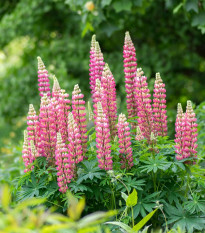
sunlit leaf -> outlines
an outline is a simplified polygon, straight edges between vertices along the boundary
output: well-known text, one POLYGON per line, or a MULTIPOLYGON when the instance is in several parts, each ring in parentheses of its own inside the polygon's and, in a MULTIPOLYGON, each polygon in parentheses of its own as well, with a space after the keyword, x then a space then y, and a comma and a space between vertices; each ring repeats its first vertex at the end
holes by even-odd
POLYGON ((133 191, 128 197, 126 201, 126 205, 129 207, 132 207, 136 205, 137 203, 138 198, 137 193, 138 192, 134 189, 133 191))

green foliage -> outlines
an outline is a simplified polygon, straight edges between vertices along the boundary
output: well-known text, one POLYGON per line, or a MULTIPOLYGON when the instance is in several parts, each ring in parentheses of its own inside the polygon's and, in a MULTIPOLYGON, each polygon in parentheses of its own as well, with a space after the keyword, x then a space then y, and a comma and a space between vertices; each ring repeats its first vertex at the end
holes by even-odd
MULTIPOLYGON (((82 162, 78 165, 78 177, 69 184, 69 189, 75 198, 80 199, 79 206, 73 209, 82 211, 85 197, 86 204, 82 214, 90 214, 97 211, 104 210, 110 210, 117 209, 117 213, 112 221, 119 223, 118 226, 110 225, 111 230, 115 231, 124 224, 131 228, 156 209, 157 203, 162 203, 160 209, 165 215, 167 220, 164 217, 159 211, 149 220, 148 225, 152 224, 152 228, 164 226, 163 232, 165 229, 165 222, 167 222, 167 231, 173 227, 172 233, 179 226, 182 232, 188 229, 192 232, 197 230, 204 229, 204 219, 205 211, 204 195, 205 183, 203 161, 203 141, 203 133, 204 123, 203 104, 197 108, 199 117, 198 121, 199 127, 199 157, 196 164, 190 165, 185 163, 188 159, 177 161, 175 158, 174 142, 166 137, 158 137, 156 143, 152 145, 148 145, 146 140, 139 142, 132 140, 133 153, 134 157, 134 167, 128 171, 121 169, 119 163, 115 164, 113 171, 106 172, 98 168, 95 149, 95 132, 91 129, 88 133, 89 137, 88 150, 86 155, 89 159, 82 162)), ((1 183, 7 183, 11 188, 12 193, 11 198, 13 206, 23 204, 31 198, 43 198, 46 208, 55 208, 55 212, 60 212, 65 214, 70 202, 65 194, 60 193, 58 190, 56 172, 55 167, 49 165, 46 158, 38 157, 34 162, 34 171, 23 174, 22 159, 18 159, 21 154, 21 147, 13 148, 10 153, 14 153, 12 157, 8 157, 10 164, 6 159, 1 162, 1 183)), ((117 159, 119 154, 117 142, 112 141, 113 156, 117 159)), ((79 218, 79 214, 73 213, 73 219, 79 218)), ((8 205, 5 201, 4 208, 8 205)))
POLYGON ((193 232, 194 229, 200 230, 204 229, 205 223, 204 216, 199 217, 196 213, 194 214, 192 214, 183 209, 181 205, 179 203, 176 208, 172 206, 168 205, 167 204, 166 209, 165 209, 168 215, 168 219, 167 223, 170 224, 170 223, 174 224, 173 227, 175 227, 179 226, 181 229, 186 231, 187 232, 193 232))
POLYGON ((106 230, 101 224, 114 215, 115 215, 115 211, 102 212, 94 213, 79 219, 83 210, 85 199, 78 201, 73 197, 69 195, 69 206, 68 211, 69 217, 56 213, 42 205, 46 200, 42 198, 30 198, 18 204, 13 207, 10 207, 10 194, 8 186, 4 186, 2 190, 1 196, 0 209, 0 232, 23 232, 56 233, 60 232, 71 233, 77 233, 104 232, 103 229, 106 230))
MULTIPOLYGON (((204 1, 198 0, 183 0, 174 8, 173 13, 175 14, 182 10, 184 11, 184 15, 188 18, 191 23, 191 25, 198 28, 201 32, 203 35, 205 32, 205 5, 204 1)), ((173 2, 175 1, 170 1, 173 2)))
POLYGON ((189 201, 188 201, 184 203, 185 207, 186 210, 192 214, 195 213, 203 212, 201 213, 205 214, 205 200, 201 199, 201 197, 197 194, 192 194, 192 195, 189 201))
MULTIPOLYGON (((86 198, 86 204, 83 215, 102 210, 117 210, 115 217, 115 225, 110 226, 113 231, 120 227, 126 226, 132 229, 138 222, 144 223, 145 220, 149 221, 153 228, 165 225, 163 221, 167 222, 166 231, 173 226, 175 230, 179 225, 182 231, 189 229, 191 233, 195 230, 204 229, 203 220, 204 214, 204 190, 205 184, 203 176, 205 170, 199 164, 187 165, 186 161, 192 162, 189 158, 178 162, 175 158, 174 142, 166 137, 158 137, 156 143, 151 145, 147 144, 146 139, 140 142, 133 140, 132 143, 135 164, 133 168, 127 171, 120 168, 121 165, 117 162, 114 166, 113 170, 107 172, 99 169, 96 158, 95 145, 95 132, 90 129, 89 134, 88 150, 86 156, 89 158, 78 164, 77 175, 76 179, 71 182, 68 187, 73 196, 79 200, 79 206, 74 208, 82 211, 84 204, 84 198, 86 198), (148 218, 155 212, 156 207, 161 210, 161 214, 159 210, 152 218, 148 218)), ((56 172, 55 167, 49 165, 47 160, 43 157, 39 157, 33 162, 34 170, 18 177, 13 187, 13 203, 25 201, 31 198, 45 198, 45 204, 48 208, 54 206, 57 211, 65 214, 66 210, 70 203, 67 198, 67 194, 63 194, 58 191, 56 172)), ((112 140, 113 156, 119 158, 119 152, 115 141, 112 140)), ((78 219, 80 215, 76 214, 74 210, 73 219, 78 219)))
MULTIPOLYGON (((55 73, 63 87, 71 94, 74 84, 78 83, 86 97, 89 90, 88 81, 88 69, 89 47, 91 34, 97 32, 105 59, 109 63, 117 84, 119 112, 125 108, 125 92, 123 75, 122 50, 125 30, 129 30, 136 48, 139 68, 142 65, 152 85, 155 71, 160 71, 167 88, 168 114, 168 118, 171 122, 169 127, 172 135, 174 131, 173 122, 177 100, 184 104, 189 99, 193 99, 194 103, 198 104, 205 99, 203 72, 205 71, 204 52, 204 37, 201 33, 205 32, 204 15, 205 3, 200 0, 167 1, 159 0, 156 5, 155 1, 137 0, 130 1, 120 0, 111 0, 93 1, 93 11, 86 6, 87 0, 74 1, 70 0, 39 0, 35 1, 19 0, 11 1, 3 1, 0 12, 0 43, 1 47, 0 56, 0 97, 1 101, 0 112, 0 138, 8 139, 0 142, 1 147, 0 183, 8 184, 11 188, 12 194, 5 187, 0 208, 0 228, 4 232, 34 232, 38 230, 42 232, 101 232, 98 224, 104 222, 107 217, 115 215, 115 225, 110 228, 115 233, 120 227, 128 231, 134 227, 139 228, 135 223, 139 222, 141 228, 144 223, 152 224, 152 228, 161 227, 163 232, 168 231, 167 224, 171 232, 186 232, 203 231, 205 227, 204 219, 205 215, 204 197, 205 183, 204 145, 205 137, 205 103, 200 104, 196 109, 199 133, 198 140, 198 159, 196 164, 189 166, 189 159, 175 161, 174 142, 166 137, 157 137, 157 143, 150 147, 144 139, 141 143, 132 140, 135 167, 128 171, 122 170, 119 163, 115 164, 113 171, 107 172, 100 170, 97 165, 95 147, 95 134, 91 128, 89 132, 90 138, 87 155, 89 159, 78 165, 78 177, 69 184, 69 189, 75 198, 71 201, 72 195, 61 194, 58 190, 56 172, 55 167, 49 166, 45 158, 38 158, 33 164, 35 168, 31 173, 23 174, 21 155, 21 146, 14 147, 11 142, 19 138, 24 119, 17 119, 16 116, 24 116, 28 111, 27 107, 29 103, 38 104, 40 100, 37 96, 37 88, 36 70, 29 67, 36 67, 36 62, 33 57, 41 55, 51 75, 55 73), (115 210, 119 212, 113 212, 93 214, 79 219, 80 215, 88 214, 101 210, 115 210), (69 219, 57 212, 65 214, 69 205, 69 219), (156 211, 157 202, 164 204, 159 208, 162 213, 156 211), (56 213, 51 212, 47 208, 55 209, 56 213)), ((117 161, 119 156, 116 142, 112 142, 112 154, 117 161)), ((133 118, 130 122, 137 121, 133 118)), ((147 226, 143 232, 147 232, 147 226)))

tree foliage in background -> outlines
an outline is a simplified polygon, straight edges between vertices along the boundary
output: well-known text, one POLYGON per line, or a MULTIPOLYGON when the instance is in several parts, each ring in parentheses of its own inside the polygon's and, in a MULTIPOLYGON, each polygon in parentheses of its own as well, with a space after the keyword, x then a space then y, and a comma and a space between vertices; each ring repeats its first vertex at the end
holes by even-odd
MULTIPOLYGON (((154 83, 154 73, 161 72, 162 77, 167 86, 167 101, 170 109, 175 109, 177 101, 185 104, 187 99, 192 99, 197 105, 205 99, 205 92, 203 87, 205 82, 202 76, 205 69, 205 46, 204 42, 205 10, 205 4, 203 0, 160 0, 156 2, 152 0, 97 0, 93 1, 79 0, 38 0, 34 1, 24 0, 8 0, 1 2, 0 13, 0 83, 0 97, 1 101, 0 112, 1 118, 10 124, 15 123, 12 119, 18 116, 24 116, 27 112, 28 103, 39 104, 39 99, 37 95, 37 75, 35 67, 37 62, 35 58, 39 55, 43 58, 51 75, 55 73, 64 88, 70 93, 77 82, 87 97, 89 89, 88 82, 88 60, 91 35, 96 33, 104 54, 106 62, 108 62, 116 80, 119 94, 118 98, 121 108, 125 107, 124 95, 125 97, 122 50, 125 31, 129 30, 136 48, 139 68, 143 63, 143 69, 150 80, 154 83)), ((173 111, 169 111, 169 115, 172 120, 173 111)))

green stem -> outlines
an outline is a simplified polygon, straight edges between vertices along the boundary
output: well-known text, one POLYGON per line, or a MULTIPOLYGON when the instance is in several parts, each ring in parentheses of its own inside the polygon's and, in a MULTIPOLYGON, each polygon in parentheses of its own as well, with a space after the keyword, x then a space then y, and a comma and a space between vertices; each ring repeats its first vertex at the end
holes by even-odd
POLYGON ((164 217, 166 226, 166 231, 164 232, 168 232, 168 228, 166 216, 162 208, 163 207, 159 207, 164 217))
MULTIPOLYGON (((112 204, 114 204, 114 208, 116 211, 116 204, 114 192, 112 186, 111 182, 110 181, 109 179, 109 184, 111 191, 112 195, 111 196, 112 204)), ((116 221, 117 219, 117 214, 116 216, 116 221)), ((113 205, 112 208, 113 210, 113 205)))
POLYGON ((156 175, 153 171, 152 174, 154 187, 154 192, 158 191, 157 190, 156 179, 156 175))
POLYGON ((64 208, 63 206, 56 204, 50 201, 46 200, 46 202, 48 202, 59 207, 64 208))
POLYGON ((132 227, 134 227, 134 216, 133 207, 131 207, 132 217, 132 227))
MULTIPOLYGON (((132 225, 134 228, 134 215, 133 208, 131 205, 130 209, 131 207, 132 219, 132 225)), ((128 193, 128 197, 130 194, 130 193, 127 187, 124 182, 119 179, 116 179, 121 182, 126 189, 128 193)), ((120 219, 121 219, 123 215, 122 215, 120 219)), ((124 212, 123 211, 123 213, 124 213, 124 212)))
POLYGON ((122 182, 119 178, 115 178, 120 182, 121 182, 126 189, 128 193, 128 195, 130 195, 129 191, 127 187, 123 181, 122 182))
POLYGON ((188 172, 187 173, 187 179, 186 188, 186 192, 185 195, 187 199, 188 197, 189 190, 190 184, 189 186, 190 180, 190 176, 188 172))

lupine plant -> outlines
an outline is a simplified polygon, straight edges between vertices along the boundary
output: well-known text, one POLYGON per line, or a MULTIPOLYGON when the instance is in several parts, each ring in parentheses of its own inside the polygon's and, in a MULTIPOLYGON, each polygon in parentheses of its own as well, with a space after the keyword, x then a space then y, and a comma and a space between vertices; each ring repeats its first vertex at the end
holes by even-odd
POLYGON ((148 88, 148 79, 141 68, 137 67, 135 50, 134 45, 128 32, 126 32, 123 52, 127 109, 127 114, 117 113, 116 88, 114 77, 108 65, 104 61, 103 54, 95 36, 92 37, 90 52, 90 85, 92 102, 88 104, 88 117, 83 94, 78 84, 75 85, 71 98, 60 86, 55 76, 48 78, 48 73, 42 60, 38 56, 38 75, 40 102, 40 109, 36 112, 33 105, 29 106, 27 129, 24 133, 23 158, 26 167, 24 176, 18 179, 17 190, 17 200, 23 200, 29 197, 38 196, 46 197, 48 206, 55 204, 61 212, 65 211, 67 204, 65 197, 67 192, 72 192, 78 199, 85 195, 88 204, 84 213, 89 213, 96 210, 119 209, 115 220, 134 226, 135 222, 154 210, 156 206, 160 207, 161 212, 157 212, 154 216, 152 222, 154 228, 158 226, 162 227, 164 218, 166 222, 166 231, 168 226, 180 227, 185 230, 204 229, 205 204, 203 200, 204 196, 205 180, 198 172, 201 168, 197 155, 197 120, 190 101, 187 101, 186 111, 184 114, 180 102, 178 106, 175 127, 176 131, 175 140, 169 140, 167 135, 168 129, 167 125, 166 94, 165 85, 159 72, 156 76, 153 93, 148 88), (126 206, 127 198, 133 189, 134 197, 138 199, 135 204, 126 206), (93 122, 94 127, 88 128, 88 121, 93 122), (50 92, 50 80, 53 80, 53 88, 50 92), (200 177, 201 184, 196 180, 200 177), (194 189, 198 194, 194 195, 194 189))

